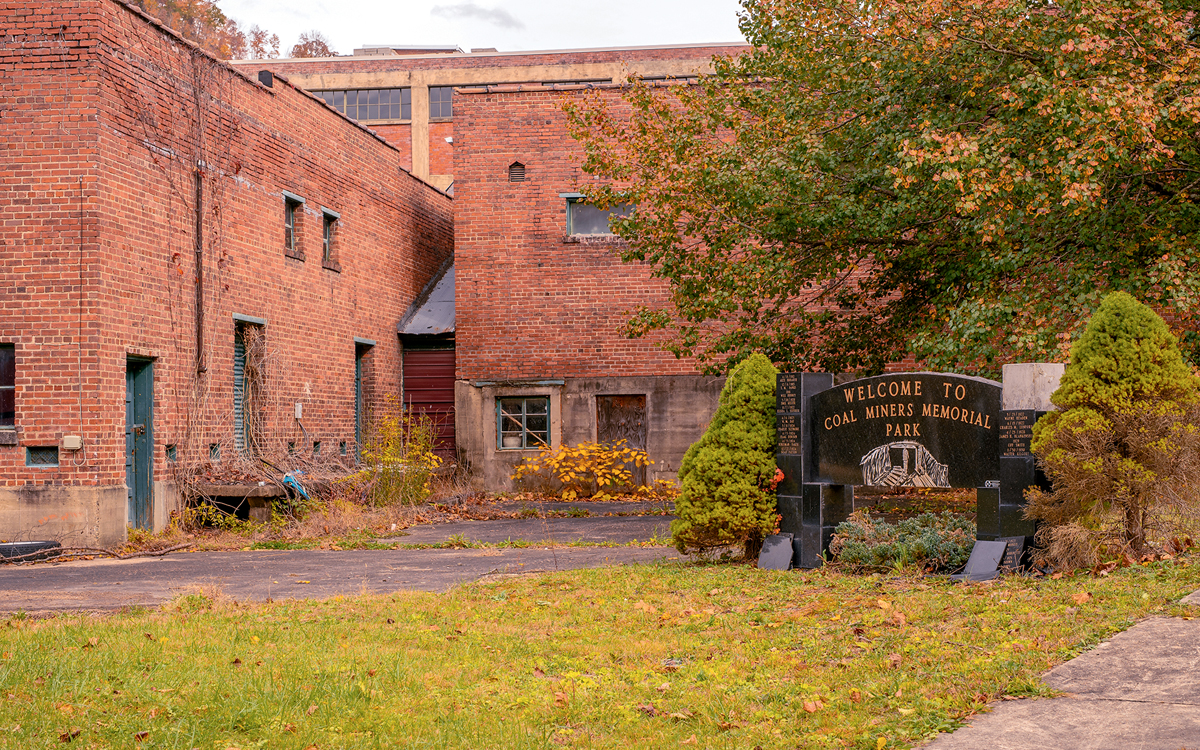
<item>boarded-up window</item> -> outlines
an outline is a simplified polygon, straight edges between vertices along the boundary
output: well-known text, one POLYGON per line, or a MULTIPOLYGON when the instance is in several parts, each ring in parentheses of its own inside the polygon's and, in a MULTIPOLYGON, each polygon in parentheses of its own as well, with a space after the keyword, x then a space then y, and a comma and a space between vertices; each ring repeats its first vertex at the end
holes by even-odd
POLYGON ((262 444, 265 412, 263 401, 264 396, 265 334, 263 326, 239 321, 235 328, 234 351, 234 373, 233 406, 235 447, 240 452, 257 452, 262 444))
MULTIPOLYGON (((646 395, 600 395, 596 397, 597 421, 597 441, 604 444, 615 444, 622 441, 629 447, 645 451, 647 446, 646 395)), ((626 466, 633 474, 633 484, 638 485, 646 485, 646 468, 630 464, 626 466)))

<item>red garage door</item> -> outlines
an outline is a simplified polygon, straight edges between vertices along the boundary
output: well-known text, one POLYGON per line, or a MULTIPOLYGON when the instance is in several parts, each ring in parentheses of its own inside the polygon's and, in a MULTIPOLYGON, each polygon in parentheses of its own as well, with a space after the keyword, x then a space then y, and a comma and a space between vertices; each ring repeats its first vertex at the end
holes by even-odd
POLYGON ((406 350, 403 355, 403 399, 405 404, 415 412, 427 414, 434 422, 437 432, 436 452, 447 461, 456 458, 455 441, 455 414, 454 395, 455 373, 455 351, 451 349, 429 350, 406 350))

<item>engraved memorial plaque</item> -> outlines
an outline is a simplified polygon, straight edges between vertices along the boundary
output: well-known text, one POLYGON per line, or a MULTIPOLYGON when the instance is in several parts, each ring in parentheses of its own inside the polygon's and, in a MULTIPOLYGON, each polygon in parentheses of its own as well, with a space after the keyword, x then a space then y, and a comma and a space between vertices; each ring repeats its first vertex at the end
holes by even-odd
POLYGON ((780 454, 789 455, 799 455, 801 450, 800 419, 798 414, 782 414, 777 414, 777 430, 778 450, 780 454))
POLYGON ((776 383, 777 413, 800 412, 798 400, 800 373, 780 373, 777 377, 776 383))
POLYGON ((1030 455, 1030 449, 1034 424, 1036 420, 1036 412, 1032 410, 1001 410, 1000 415, 1000 452, 1002 456, 1019 456, 1030 455))

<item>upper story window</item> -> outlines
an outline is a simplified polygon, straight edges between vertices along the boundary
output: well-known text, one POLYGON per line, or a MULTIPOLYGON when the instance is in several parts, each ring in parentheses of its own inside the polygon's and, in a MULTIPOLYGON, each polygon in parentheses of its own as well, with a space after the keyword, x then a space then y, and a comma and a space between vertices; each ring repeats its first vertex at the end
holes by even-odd
POLYGON ((300 242, 302 207, 305 201, 302 197, 283 190, 284 202, 284 245, 285 255, 304 261, 304 256, 300 242))
POLYGON ((454 87, 429 87, 429 93, 430 119, 448 119, 452 117, 452 100, 454 87))
POLYGON ((312 92, 338 111, 355 120, 398 120, 411 119, 411 88, 393 88, 386 89, 330 90, 312 92))
POLYGON ((635 207, 631 204, 618 204, 607 209, 601 209, 593 205, 586 203, 586 196, 578 194, 566 194, 567 204, 567 235, 609 235, 613 234, 610 224, 610 219, 615 216, 626 217, 630 215, 635 207))
POLYGON ((0 429, 15 427, 15 346, 11 344, 0 344, 0 429))
POLYGON ((336 244, 337 226, 341 215, 329 209, 322 207, 322 264, 324 268, 340 272, 340 266, 337 261, 337 248, 336 244))

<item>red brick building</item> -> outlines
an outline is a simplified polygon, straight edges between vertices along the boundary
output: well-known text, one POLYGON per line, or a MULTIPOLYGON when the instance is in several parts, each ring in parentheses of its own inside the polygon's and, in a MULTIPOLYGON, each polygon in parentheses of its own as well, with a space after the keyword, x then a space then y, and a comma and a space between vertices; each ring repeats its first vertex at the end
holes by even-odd
POLYGON ((505 487, 513 467, 544 441, 552 445, 624 439, 647 450, 656 463, 646 479, 674 479, 684 450, 701 434, 714 410, 722 379, 699 376, 694 362, 676 359, 647 341, 625 339, 618 331, 632 309, 667 293, 643 266, 622 264, 605 220, 591 216, 592 226, 570 225, 569 211, 581 211, 582 151, 566 132, 561 103, 585 89, 618 87, 631 76, 678 81, 711 71, 712 56, 739 53, 744 44, 651 47, 500 53, 490 51, 363 49, 350 56, 309 60, 242 61, 234 64, 253 73, 266 66, 322 97, 328 104, 362 121, 409 154, 413 172, 455 195, 455 266, 409 311, 399 329, 404 348, 403 401, 442 417, 443 435, 482 488, 505 487))
POLYGON ((686 78, 709 72, 713 55, 735 54, 746 48, 744 44, 696 44, 653 47, 606 48, 503 52, 488 49, 463 52, 455 47, 402 48, 385 46, 356 49, 353 55, 327 58, 232 61, 234 65, 253 74, 264 67, 287 76, 291 82, 325 99, 331 106, 370 127, 399 148, 407 160, 404 165, 416 175, 444 190, 451 190, 454 181, 455 87, 524 84, 570 87, 581 83, 593 85, 620 84, 635 74, 649 80, 686 78))
POLYGON ((583 88, 516 86, 487 89, 460 89, 455 104, 455 192, 457 367, 456 398, 459 452, 483 481, 494 487, 543 439, 553 445, 624 439, 647 450, 656 463, 646 479, 674 479, 685 449, 702 434, 713 414, 723 379, 699 375, 695 361, 677 358, 644 339, 626 339, 619 330, 637 306, 666 296, 666 283, 652 278, 648 267, 619 260, 620 240, 608 232, 607 215, 584 203, 588 177, 581 172, 582 148, 568 135, 562 103, 583 88))
POLYGON ((160 527, 178 497, 172 480, 176 467, 231 460, 246 442, 353 455, 357 424, 365 408, 399 383, 401 362, 396 327, 415 298, 453 254, 451 200, 408 172, 409 155, 278 76, 251 77, 213 58, 119 0, 67 0, 54 4, 0 1, 0 124, 5 134, 0 169, 0 540, 60 538, 65 543, 109 544, 124 538, 126 524, 160 527))

